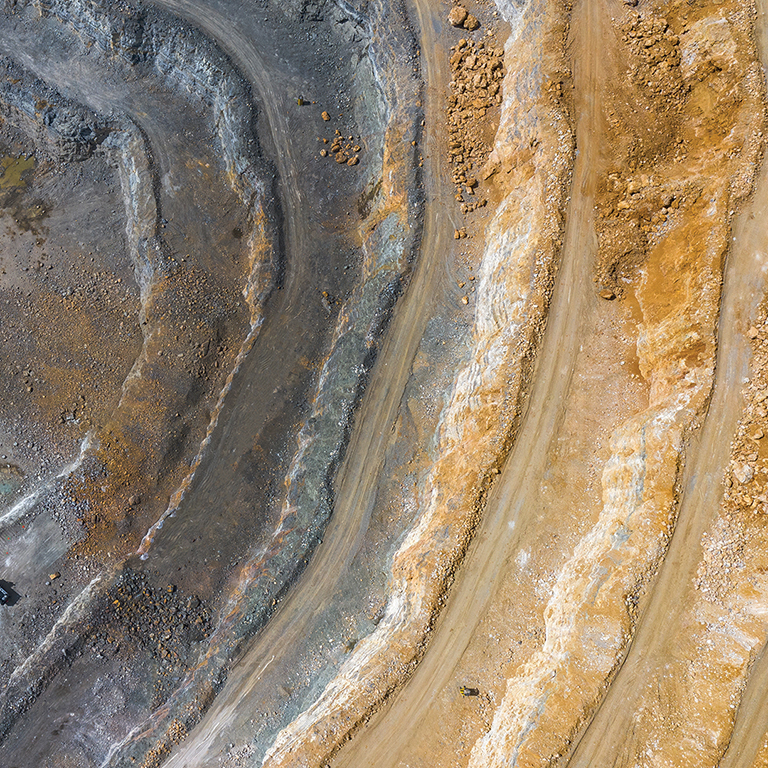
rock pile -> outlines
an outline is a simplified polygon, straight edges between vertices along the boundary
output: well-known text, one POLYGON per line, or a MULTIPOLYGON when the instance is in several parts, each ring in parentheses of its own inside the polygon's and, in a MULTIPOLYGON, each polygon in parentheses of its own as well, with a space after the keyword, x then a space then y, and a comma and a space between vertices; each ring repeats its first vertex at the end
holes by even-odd
POLYGON ((325 145, 320 151, 320 157, 332 157, 339 164, 345 164, 349 166, 356 166, 359 162, 359 154, 362 150, 362 146, 359 138, 352 135, 343 136, 340 130, 336 129, 334 136, 331 140, 321 137, 317 138, 325 145))
POLYGON ((487 201, 483 198, 475 197, 478 183, 472 174, 473 170, 482 166, 487 159, 490 149, 483 130, 483 121, 489 109, 501 103, 500 85, 504 75, 503 50, 485 43, 462 39, 452 50, 450 61, 452 76, 448 101, 449 159, 453 166, 452 180, 456 187, 456 198, 461 204, 462 213, 467 213, 485 205, 487 201), (465 195, 471 199, 465 201, 465 195))
POLYGON ((622 41, 627 44, 633 59, 630 68, 630 76, 641 89, 649 91, 654 98, 663 97, 666 101, 661 102, 664 106, 679 111, 680 107, 679 99, 685 94, 685 88, 680 70, 680 39, 669 26, 666 20, 657 16, 644 17, 637 15, 623 31, 622 41))
POLYGON ((683 19, 668 18, 648 12, 642 14, 631 12, 621 27, 621 53, 625 63, 623 83, 610 91, 603 105, 613 137, 625 137, 612 142, 618 149, 615 164, 601 181, 597 198, 599 254, 595 278, 600 294, 606 297, 622 297, 626 280, 631 281, 646 257, 650 245, 664 235, 683 211, 695 204, 702 194, 702 186, 690 177, 679 177, 677 170, 687 158, 691 137, 699 144, 709 140, 705 131, 691 130, 692 120, 701 120, 701 111, 688 98, 692 81, 684 60, 691 58, 690 44, 686 49, 687 22, 683 19))
POLYGON ((693 183, 663 183, 653 174, 621 169, 608 174, 600 187, 597 228, 600 257, 596 270, 595 280, 601 287, 601 295, 605 292, 604 299, 623 295, 622 283, 624 279, 630 279, 636 269, 644 260, 650 237, 662 228, 681 208, 686 208, 701 195, 701 190, 693 183))
POLYGON ((184 595, 171 584, 162 589, 151 585, 145 574, 128 570, 107 596, 105 608, 94 624, 89 640, 93 653, 104 655, 113 655, 120 652, 122 646, 140 647, 162 662, 176 663, 183 662, 188 657, 191 643, 204 640, 210 632, 210 614, 198 598, 184 595))

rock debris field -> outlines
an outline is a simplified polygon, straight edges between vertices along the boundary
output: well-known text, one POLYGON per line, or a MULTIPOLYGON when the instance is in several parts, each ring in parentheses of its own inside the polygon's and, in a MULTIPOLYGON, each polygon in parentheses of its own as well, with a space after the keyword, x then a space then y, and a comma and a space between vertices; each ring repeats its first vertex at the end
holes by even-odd
POLYGON ((0 12, 0 594, 0 760, 1 768, 457 768, 689 768, 768 767, 768 334, 767 0, 441 0, 263 0, 6 0, 0 12))

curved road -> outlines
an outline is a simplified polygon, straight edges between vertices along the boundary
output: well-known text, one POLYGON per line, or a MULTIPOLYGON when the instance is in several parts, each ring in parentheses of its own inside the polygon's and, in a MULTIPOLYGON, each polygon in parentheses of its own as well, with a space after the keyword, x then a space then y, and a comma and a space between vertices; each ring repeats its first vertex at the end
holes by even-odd
MULTIPOLYGON (((722 478, 730 457, 730 444, 743 408, 742 383, 749 374, 750 349, 746 334, 766 289, 766 267, 768 263, 768 232, 764 225, 768 201, 768 163, 764 162, 751 201, 734 220, 733 243, 725 271, 718 336, 717 366, 712 401, 703 427, 688 449, 677 525, 667 553, 652 589, 651 599, 639 622, 628 653, 601 706, 579 743, 569 764, 573 768, 613 765, 628 735, 637 700, 672 646, 679 627, 674 620, 685 595, 689 594, 702 555, 701 538, 718 514, 722 493, 722 478)), ((768 679, 768 658, 764 652, 756 663, 740 706, 731 745, 721 764, 723 768, 735 768, 749 764, 765 734, 767 708, 765 697, 765 684, 768 679)), ((768 0, 758 0, 757 34, 760 54, 765 68, 768 54, 768 0)))
MULTIPOLYGON (((601 118, 596 93, 601 58, 599 45, 600 13, 604 11, 601 0, 587 0, 574 12, 592 16, 579 27, 589 36, 583 47, 590 54, 582 67, 575 68, 575 95, 583 102, 577 105, 577 155, 561 265, 554 290, 545 335, 538 357, 530 396, 516 442, 501 473, 489 494, 481 523, 434 630, 427 651, 409 681, 342 751, 333 763, 334 768, 407 765, 423 734, 424 715, 446 687, 459 685, 457 671, 497 591, 503 588, 504 579, 516 552, 539 535, 538 483, 530 480, 544 476, 549 456, 564 420, 569 391, 586 324, 598 305, 592 280, 592 266, 596 245, 592 215, 597 177, 600 133, 593 128, 601 118)), ((424 50, 436 43, 427 36, 436 27, 427 22, 422 24, 424 50)), ((420 16, 435 19, 439 11, 420 1, 420 16)), ((453 766, 450 747, 441 758, 453 766)))
MULTIPOLYGON (((454 225, 446 212, 453 207, 448 168, 444 159, 442 129, 443 100, 449 77, 447 61, 423 57, 427 67, 427 94, 424 157, 427 200, 421 253, 406 295, 401 299, 374 368, 336 484, 337 491, 333 517, 323 539, 300 580, 292 588, 276 612, 229 675, 228 681, 200 725, 169 759, 168 767, 220 765, 221 743, 233 741, 232 723, 245 723, 263 707, 263 695, 258 683, 268 666, 290 665, 295 646, 308 632, 336 592, 340 580, 365 535, 367 516, 360 511, 370 509, 412 364, 432 308, 443 288, 452 250, 454 225)), ((206 3, 183 0, 162 0, 159 4, 193 21, 230 53, 246 76, 254 83, 268 116, 280 163, 280 173, 289 180, 290 198, 288 221, 300 217, 301 197, 297 164, 290 161, 291 137, 286 128, 284 117, 274 106, 277 102, 269 68, 252 42, 236 29, 232 18, 214 14, 206 3)))

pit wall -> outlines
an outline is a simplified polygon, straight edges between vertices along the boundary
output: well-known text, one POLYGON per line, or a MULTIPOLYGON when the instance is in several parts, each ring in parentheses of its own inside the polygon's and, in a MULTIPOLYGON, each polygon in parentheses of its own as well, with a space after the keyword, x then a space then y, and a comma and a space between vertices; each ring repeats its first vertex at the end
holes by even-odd
MULTIPOLYGON (((110 53, 124 54, 129 63, 137 65, 154 54, 158 69, 169 81, 179 83, 209 108, 220 139, 230 181, 249 213, 250 272, 244 280, 243 293, 251 323, 213 408, 210 421, 189 472, 165 514, 174 513, 202 458, 235 375, 255 339, 262 321, 262 307, 273 286, 278 258, 274 235, 274 205, 253 138, 249 88, 211 44, 197 32, 177 28, 170 36, 157 21, 147 29, 165 44, 147 47, 156 38, 132 36, 117 14, 101 15, 111 4, 69 3, 38 4, 41 14, 53 14, 110 53), (116 47, 102 45, 107 39, 123 41, 116 29, 129 36, 116 47), (128 44, 131 40, 144 46, 134 49, 128 44)), ((69 101, 10 62, 2 62, 10 81, 2 85, 3 116, 12 119, 59 162, 83 161, 95 151, 105 151, 118 170, 125 202, 127 235, 142 299, 139 321, 144 335, 144 348, 123 385, 121 401, 106 430, 112 439, 122 420, 133 426, 131 416, 147 385, 146 370, 153 376, 162 359, 156 356, 152 340, 162 329, 164 318, 156 308, 162 296, 173 288, 168 278, 175 266, 162 237, 151 150, 139 128, 128 120, 102 118, 69 101)), ((67 661, 67 654, 80 644, 80 632, 101 595, 116 578, 115 573, 104 573, 70 603, 70 609, 61 616, 35 653, 16 670, 0 699, 0 738, 4 736, 67 661)), ((56 476, 49 492, 56 492, 75 470, 105 459, 99 452, 102 434, 96 434, 66 477, 56 476)), ((162 429, 163 415, 154 420, 147 430, 162 429)), ((142 438, 143 454, 157 441, 142 438)), ((34 516, 34 503, 23 508, 23 515, 34 516)), ((168 409, 177 410, 169 399, 168 409)))
POLYGON ((35 0, 35 6, 43 16, 54 16, 68 24, 86 41, 95 43, 104 53, 120 57, 134 67, 149 63, 174 88, 180 87, 205 105, 209 111, 220 140, 223 156, 232 187, 236 190, 243 204, 253 215, 250 241, 252 252, 262 258, 252 260, 252 267, 244 293, 251 310, 251 326, 261 323, 261 307, 270 291, 279 254, 274 248, 266 248, 265 244, 272 245, 274 237, 272 230, 274 216, 271 186, 265 179, 269 174, 260 158, 253 128, 254 118, 250 88, 223 53, 203 34, 156 10, 148 10, 137 4, 120 3, 119 8, 107 0, 35 0))
MULTIPOLYGON (((566 764, 573 745, 598 706, 627 650, 646 592, 664 555, 675 526, 682 469, 690 433, 700 425, 712 391, 723 270, 730 244, 732 215, 749 195, 760 160, 765 119, 763 81, 753 40, 753 4, 723 3, 693 10, 686 3, 651 3, 639 12, 629 9, 617 20, 629 72, 618 97, 605 97, 604 107, 609 116, 613 165, 600 185, 596 205, 604 222, 598 225, 599 245, 595 276, 608 298, 633 295, 640 307, 637 349, 641 374, 651 386, 648 407, 622 424, 610 438, 610 454, 602 474, 602 512, 557 573, 544 614, 546 636, 542 645, 510 679, 488 733, 477 741, 471 755, 470 766, 549 766, 566 764), (653 103, 656 114, 638 119, 620 106, 653 103), (649 119, 662 129, 649 145, 632 139, 644 136, 649 119), (701 95, 716 92, 716 103, 702 109, 701 95), (658 57, 648 51, 658 44, 664 53, 658 57), (612 250, 631 241, 634 249, 612 250), (609 231, 625 233, 615 238, 606 235, 609 231)), ((656 709, 638 713, 631 740, 633 750, 620 765, 715 765, 697 758, 698 750, 722 749, 723 739, 712 732, 714 710, 727 707, 736 682, 729 670, 721 696, 708 691, 700 698, 684 683, 677 728, 671 728, 670 701, 657 691, 670 671, 665 669, 648 700, 656 709), (681 729, 697 729, 700 746, 680 739, 681 729), (694 714, 703 699, 711 703, 694 714)), ((680 679, 690 679, 690 657, 682 655, 680 679)), ((735 609, 745 616, 747 605, 735 609)))
POLYGON ((537 0, 507 16, 513 30, 506 44, 504 94, 501 123, 491 161, 506 180, 503 198, 487 231, 485 252, 480 268, 472 346, 468 362, 460 372, 441 417, 433 465, 420 496, 421 514, 393 558, 386 611, 372 634, 359 641, 350 657, 317 700, 279 734, 263 760, 263 766, 321 766, 392 691, 403 684, 419 657, 448 584, 467 547, 477 521, 485 491, 509 449, 515 433, 532 362, 540 340, 562 244, 563 220, 574 155, 573 134, 566 104, 542 87, 548 80, 561 81, 565 76, 564 46, 569 16, 560 3, 537 0), (532 151, 531 135, 539 139, 532 151))
POLYGON ((361 280, 341 309, 327 358, 322 367, 311 412, 298 436, 297 449, 285 480, 287 489, 280 520, 269 544, 241 568, 237 585, 209 642, 208 652, 167 703, 112 750, 106 765, 115 768, 169 752, 181 729, 185 734, 198 722, 225 681, 231 662, 248 638, 268 620, 277 601, 298 576, 320 540, 333 512, 333 481, 346 449, 357 408, 363 394, 385 329, 398 298, 410 276, 421 233, 422 194, 419 182, 416 151, 423 114, 420 107, 421 91, 415 46, 404 6, 398 2, 376 2, 362 14, 344 3, 339 5, 365 39, 369 39, 368 55, 384 125, 380 164, 374 174, 382 184, 358 233, 363 266, 361 280), (387 29, 386 38, 379 36, 378 29, 387 29))

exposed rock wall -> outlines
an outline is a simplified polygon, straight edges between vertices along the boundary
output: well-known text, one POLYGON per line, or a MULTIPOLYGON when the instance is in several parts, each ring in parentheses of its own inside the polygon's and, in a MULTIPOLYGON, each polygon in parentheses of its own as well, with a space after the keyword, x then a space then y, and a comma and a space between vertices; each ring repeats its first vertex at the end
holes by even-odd
POLYGON ((382 106, 384 125, 381 159, 373 175, 382 181, 358 233, 363 262, 361 281, 341 308, 328 355, 321 370, 310 415, 298 435, 297 448, 286 477, 287 495, 282 507, 280 521, 267 546, 241 567, 236 588, 210 641, 208 654, 162 709, 114 749, 108 765, 121 766, 134 757, 163 753, 175 740, 179 722, 188 730, 198 721, 225 680, 229 664, 243 644, 270 617, 276 601, 299 574, 321 538, 333 511, 333 481, 344 454, 356 410, 367 383, 384 328, 411 270, 414 253, 420 239, 421 190, 418 184, 414 146, 419 136, 422 111, 419 105, 421 84, 412 66, 416 61, 413 39, 402 4, 373 4, 362 14, 344 4, 344 10, 352 15, 359 30, 370 39, 369 58, 382 106), (398 34, 389 29, 385 39, 378 32, 385 18, 398 17, 398 34))
POLYGON ((463 555, 477 520, 482 495, 498 464, 504 459, 512 439, 529 368, 538 343, 560 253, 563 216, 573 158, 573 138, 566 109, 559 100, 540 88, 547 79, 562 76, 564 43, 568 17, 559 3, 533 2, 513 22, 513 31, 507 43, 502 124, 497 137, 494 162, 504 178, 505 196, 489 227, 480 273, 470 359, 457 378, 441 420, 435 461, 420 497, 421 509, 418 521, 394 556, 386 610, 375 631, 360 641, 347 662, 314 703, 279 734, 263 763, 270 766, 318 765, 341 744, 392 689, 402 684, 420 653, 452 573, 463 555), (535 151, 530 151, 532 135, 538 139, 535 151), (540 51, 548 51, 542 62, 540 51))
POLYGON ((70 102, 7 58, 0 60, 0 109, 4 118, 22 129, 42 151, 48 151, 57 162, 63 163, 86 159, 93 153, 110 132, 110 128, 104 119, 100 119, 81 106, 70 102))
MULTIPOLYGON (((138 127, 125 117, 102 118, 63 97, 10 62, 3 62, 5 79, 0 89, 4 117, 19 124, 37 144, 60 162, 86 159, 97 150, 105 153, 117 168, 123 194, 128 245, 142 299, 138 321, 144 336, 144 347, 123 384, 120 403, 79 457, 76 476, 58 475, 45 491, 66 497, 75 487, 81 516, 109 520, 112 507, 124 515, 126 480, 134 472, 131 493, 143 496, 144 485, 163 472, 175 412, 181 409, 179 379, 189 382, 189 353, 168 356, 162 346, 177 327, 174 305, 186 290, 192 303, 200 286, 179 278, 179 264, 162 237, 156 175, 151 145, 138 127), (104 465, 115 470, 108 481, 91 479, 103 476, 104 465)), ((124 24, 111 3, 42 3, 40 13, 57 15, 89 41, 123 41, 127 44, 101 46, 108 55, 128 51, 127 65, 138 66, 154 55, 159 73, 177 87, 180 83, 209 110, 231 183, 246 210, 249 223, 249 274, 242 276, 244 331, 237 341, 219 392, 212 392, 211 419, 196 436, 198 447, 192 465, 181 464, 183 483, 166 514, 174 512, 206 449, 236 371, 252 345, 262 321, 262 306, 274 283, 277 252, 271 176, 260 162, 252 128, 251 100, 247 85, 215 47, 198 33, 156 20, 148 27, 163 44, 152 47, 153 37, 138 33, 145 25, 124 24)), ((3 737, 20 715, 48 685, 72 648, 77 647, 96 602, 116 576, 111 570, 103 573, 73 601, 33 655, 21 666, 2 693, 0 723, 3 737)), ((22 511, 34 515, 34 503, 43 497, 39 492, 22 511)))

